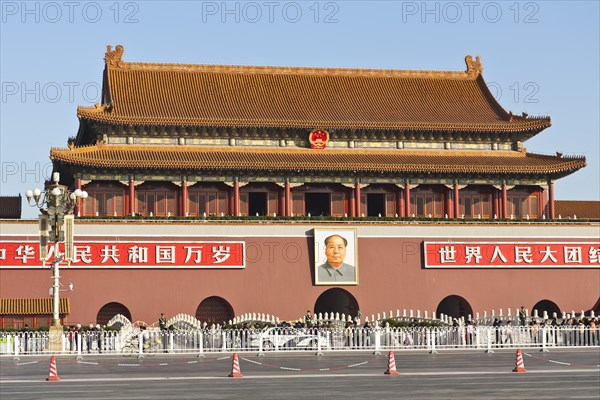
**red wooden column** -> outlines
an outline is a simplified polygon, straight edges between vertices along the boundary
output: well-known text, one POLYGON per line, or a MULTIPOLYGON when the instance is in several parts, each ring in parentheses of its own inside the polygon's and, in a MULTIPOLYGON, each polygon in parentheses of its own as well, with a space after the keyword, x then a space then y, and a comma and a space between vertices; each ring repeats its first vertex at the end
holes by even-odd
POLYGON ((284 216, 286 215, 285 204, 285 198, 286 200, 285 191, 285 186, 280 190, 279 194, 278 209, 279 212, 278 213, 279 216, 284 216))
POLYGON ((228 191, 228 207, 229 215, 234 215, 234 198, 233 187, 231 187, 228 191))
POLYGON ((185 217, 186 215, 187 217, 188 207, 188 190, 187 181, 185 178, 182 180, 181 191, 181 216, 185 217))
POLYGON ((240 210, 240 198, 239 183, 236 179, 233 184, 235 185, 233 186, 234 192, 234 214, 235 216, 239 216, 240 210))
POLYGON ((284 189, 285 195, 285 212, 284 216, 291 216, 292 211, 291 196, 291 186, 289 181, 286 181, 285 184, 285 191, 284 189))
POLYGON ((355 205, 356 215, 357 217, 361 217, 361 201, 360 186, 359 182, 356 182, 355 185, 354 195, 355 199, 355 205))
POLYGON ((548 202, 549 208, 548 206, 549 214, 549 219, 555 219, 555 215, 554 194, 554 182, 550 180, 549 179, 548 188, 548 202))
POLYGON ((496 201, 498 213, 498 218, 502 218, 502 205, 501 207, 502 202, 501 200, 502 194, 500 189, 498 189, 496 195, 496 201))
POLYGON ((459 191, 459 187, 458 183, 455 183, 453 188, 454 194, 454 218, 460 218, 460 210, 459 191))
POLYGON ((399 194, 398 193, 400 203, 399 210, 399 216, 402 217, 406 217, 406 210, 405 203, 406 205, 405 198, 405 189, 400 189, 399 194))
POLYGON ((538 219, 543 219, 544 212, 545 212, 544 208, 545 202, 545 194, 543 188, 540 188, 540 190, 538 193, 538 219))
POLYGON ((135 188, 133 179, 129 179, 129 207, 130 215, 134 215, 135 213, 135 188))
POLYGON ((410 186, 408 180, 407 180, 405 184, 404 195, 404 213, 406 217, 410 217, 410 186))
POLYGON ((352 190, 350 192, 350 209, 349 211, 350 217, 356 217, 356 207, 355 192, 356 191, 352 190))
POLYGON ((396 213, 399 217, 403 217, 404 215, 404 207, 403 200, 402 191, 399 187, 396 191, 396 213))
MULTIPOLYGON (((76 216, 80 216, 81 215, 82 205, 82 198, 80 197, 78 197, 76 201, 76 208, 74 213, 76 216)), ((75 187, 76 191, 77 189, 81 190, 82 189, 82 185, 81 178, 76 178, 75 183, 75 187)))
POLYGON ((505 182, 504 182, 502 186, 502 190, 501 207, 501 218, 507 218, 507 202, 508 204, 507 197, 507 186, 505 182))
POLYGON ((444 202, 445 202, 444 209, 444 213, 450 218, 452 218, 451 196, 452 193, 450 189, 446 187, 445 197, 444 202))
POLYGON ((497 193, 498 192, 496 188, 493 188, 492 195, 492 219, 493 219, 495 215, 497 218, 498 214, 498 210, 497 193))

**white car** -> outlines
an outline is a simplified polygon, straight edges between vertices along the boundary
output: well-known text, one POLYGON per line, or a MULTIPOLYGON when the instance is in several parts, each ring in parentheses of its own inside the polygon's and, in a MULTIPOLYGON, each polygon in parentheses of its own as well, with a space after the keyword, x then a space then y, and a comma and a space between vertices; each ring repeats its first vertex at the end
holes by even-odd
POLYGON ((298 348, 307 349, 317 349, 319 341, 322 349, 328 347, 327 338, 323 336, 319 337, 317 334, 313 334, 310 330, 298 329, 290 327, 264 328, 260 333, 250 334, 250 346, 258 348, 262 342, 263 349, 272 349, 276 347, 280 349, 298 348))

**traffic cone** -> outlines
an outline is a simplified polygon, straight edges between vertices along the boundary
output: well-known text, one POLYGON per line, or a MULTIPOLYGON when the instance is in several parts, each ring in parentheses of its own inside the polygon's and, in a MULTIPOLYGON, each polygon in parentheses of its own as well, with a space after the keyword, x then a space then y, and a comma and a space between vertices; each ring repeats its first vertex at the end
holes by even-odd
POLYGON ((393 375, 399 375, 399 373, 396 369, 394 353, 390 350, 388 357, 388 368, 385 372, 384 374, 393 375))
POLYGON ((56 360, 54 354, 52 357, 51 355, 49 374, 48 378, 45 380, 50 381, 60 381, 60 378, 58 377, 56 365, 56 360))
POLYGON ((228 375, 229 377, 240 378, 244 376, 241 374, 239 361, 237 353, 234 353, 233 356, 232 366, 232 370, 230 374, 228 375))
POLYGON ((520 348, 517 349, 516 358, 516 366, 514 370, 513 368, 513 372, 519 372, 517 373, 526 372, 528 371, 524 368, 524 363, 522 353, 520 348))

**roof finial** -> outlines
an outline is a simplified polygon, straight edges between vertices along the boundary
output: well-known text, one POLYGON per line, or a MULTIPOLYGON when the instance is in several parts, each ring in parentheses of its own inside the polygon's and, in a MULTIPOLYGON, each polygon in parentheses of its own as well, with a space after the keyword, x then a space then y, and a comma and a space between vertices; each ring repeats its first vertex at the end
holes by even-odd
POLYGON ((122 56, 124 51, 124 47, 121 45, 117 45, 114 51, 113 52, 112 47, 111 45, 107 45, 107 50, 105 56, 105 62, 110 65, 113 66, 119 66, 122 61, 122 56))
POLYGON ((474 61, 472 56, 468 54, 465 58, 465 62, 467 66, 467 74, 472 75, 476 75, 474 76, 481 74, 483 69, 482 65, 480 61, 480 56, 476 56, 475 61, 474 61))

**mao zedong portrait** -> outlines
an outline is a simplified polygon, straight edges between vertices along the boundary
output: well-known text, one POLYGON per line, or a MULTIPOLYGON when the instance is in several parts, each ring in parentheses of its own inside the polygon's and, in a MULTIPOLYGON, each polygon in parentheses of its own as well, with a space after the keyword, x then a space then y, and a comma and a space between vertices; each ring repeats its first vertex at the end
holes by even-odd
POLYGON ((325 248, 325 253, 327 261, 321 265, 317 267, 317 282, 321 283, 338 282, 352 283, 356 282, 356 267, 352 265, 345 263, 347 245, 348 245, 347 239, 341 236, 335 234, 329 236, 324 240, 325 248))

